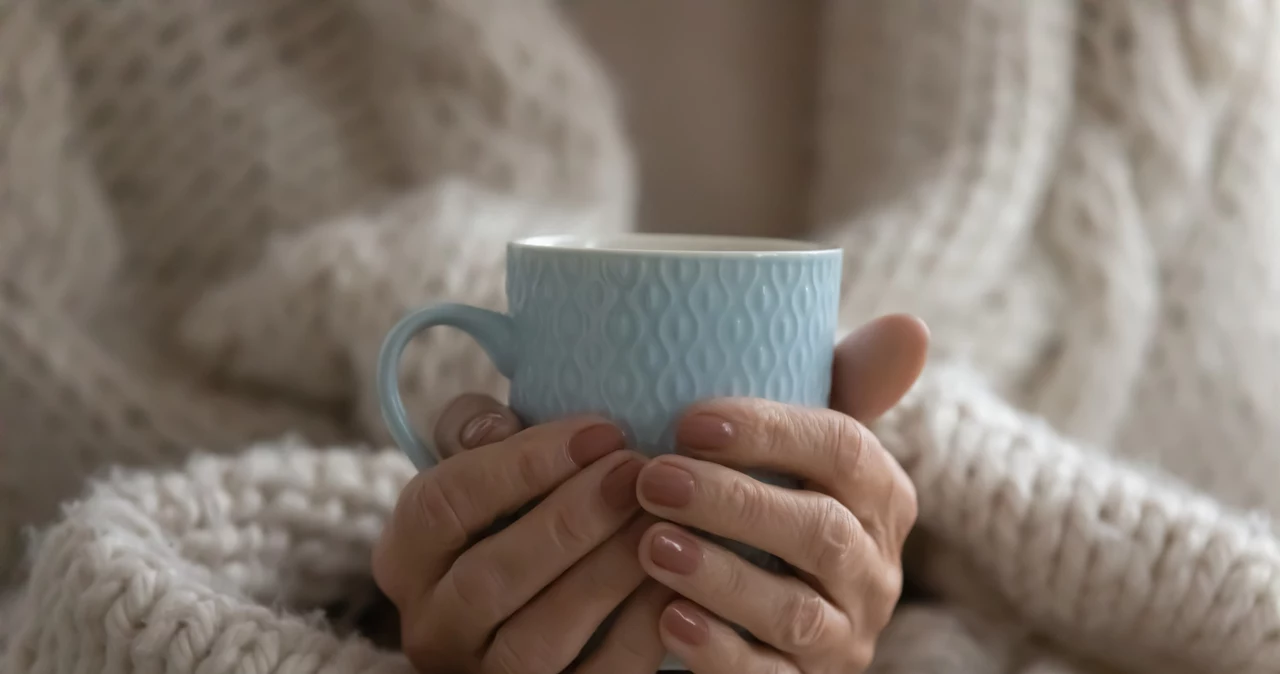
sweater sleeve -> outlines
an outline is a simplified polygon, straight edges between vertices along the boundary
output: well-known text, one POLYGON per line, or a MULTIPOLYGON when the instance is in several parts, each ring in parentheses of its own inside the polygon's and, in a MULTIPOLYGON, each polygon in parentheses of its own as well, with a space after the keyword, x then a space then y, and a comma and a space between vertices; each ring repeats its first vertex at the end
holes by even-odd
POLYGON ((888 0, 824 2, 812 204, 814 235, 846 251, 841 317, 843 330, 887 312, 911 312, 927 320, 936 337, 935 343, 988 372, 1024 372, 1038 357, 1055 308, 1049 261, 1027 255, 1036 236, 1037 213, 1052 182, 1057 154, 1069 117, 1075 37, 1073 29, 1074 2, 1055 0, 1031 3, 967 0, 943 3, 888 0), (1024 335, 1018 340, 974 340, 970 335, 1024 335))
POLYGON ((1007 405, 967 368, 943 365, 929 372, 905 401, 880 422, 875 430, 918 487, 921 529, 942 544, 919 568, 927 581, 950 601, 1008 612, 1027 629, 1077 649, 1089 644, 1089 654, 1122 665, 1182 661, 1194 671, 1262 672, 1280 669, 1280 551, 1265 520, 1230 510, 1163 475, 1118 461, 1112 455, 1061 437, 1044 422, 1007 405))
POLYGON ((54 516, 59 500, 75 493, 85 479, 107 463, 168 464, 197 444, 213 450, 233 446, 265 428, 288 426, 318 439, 334 437, 331 428, 286 405, 264 401, 242 403, 217 395, 194 396, 191 385, 168 372, 131 370, 85 330, 124 259, 117 219, 106 199, 88 147, 76 131, 75 86, 57 29, 42 13, 43 3, 16 3, 0 12, 0 145, 0 587, 9 579, 5 573, 22 548, 21 529, 54 516))
MULTIPOLYGON (((377 0, 358 5, 383 42, 373 84, 388 136, 400 139, 409 174, 403 190, 365 208, 274 239, 257 266, 214 287, 188 312, 180 327, 180 341, 222 379, 273 389, 317 404, 349 410, 358 435, 387 440, 374 393, 374 365, 382 337, 395 321, 410 310, 436 301, 463 302, 491 309, 503 308, 505 241, 539 233, 604 232, 626 229, 632 206, 631 166, 606 79, 549 3, 377 0)), ((430 421, 449 398, 464 392, 502 393, 502 381, 476 344, 454 331, 432 331, 413 344, 404 360, 402 390, 412 415, 419 423, 430 421)))

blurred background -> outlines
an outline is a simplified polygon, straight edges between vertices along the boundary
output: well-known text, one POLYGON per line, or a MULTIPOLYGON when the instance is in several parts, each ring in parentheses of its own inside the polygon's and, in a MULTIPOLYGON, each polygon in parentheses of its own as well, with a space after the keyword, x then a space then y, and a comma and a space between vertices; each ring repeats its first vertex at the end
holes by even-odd
MULTIPOLYGON (((1280 258, 1280 11, 1274 1, 1042 0, 529 0, 12 0, 0 4, 0 568, 15 585, 29 529, 59 521, 60 505, 115 469, 172 470, 196 452, 233 458, 252 445, 387 447, 373 391, 373 362, 385 330, 407 310, 444 299, 502 308, 503 241, 539 233, 607 233, 632 229, 778 236, 828 241, 846 250, 842 328, 890 311, 916 313, 931 325, 936 350, 916 403, 887 433, 914 479, 953 480, 920 493, 924 527, 957 532, 948 542, 1019 579, 993 555, 987 521, 1023 532, 1036 505, 1102 540, 1135 540, 1161 509, 1195 493, 1208 529, 1246 517, 1268 542, 1280 503, 1280 258)), ((446 401, 464 390, 502 394, 504 384, 474 345, 456 334, 432 335, 414 346, 403 371, 405 395, 425 428, 446 401)))

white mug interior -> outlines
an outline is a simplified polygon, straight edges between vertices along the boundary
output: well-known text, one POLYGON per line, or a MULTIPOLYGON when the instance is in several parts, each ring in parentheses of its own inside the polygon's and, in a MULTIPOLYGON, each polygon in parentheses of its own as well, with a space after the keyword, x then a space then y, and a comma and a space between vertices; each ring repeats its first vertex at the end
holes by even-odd
POLYGON ((679 255, 743 255, 814 254, 838 252, 838 248, 827 245, 795 240, 772 238, 674 234, 627 233, 608 235, 552 235, 532 237, 514 241, 511 245, 521 247, 602 253, 679 255))

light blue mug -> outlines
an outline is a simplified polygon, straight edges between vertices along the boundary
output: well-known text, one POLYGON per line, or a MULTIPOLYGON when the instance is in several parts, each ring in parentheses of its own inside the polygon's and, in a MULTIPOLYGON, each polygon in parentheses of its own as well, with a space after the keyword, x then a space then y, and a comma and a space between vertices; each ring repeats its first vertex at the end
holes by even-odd
MULTIPOLYGON (((415 335, 431 327, 446 326, 464 330, 479 343, 511 385, 509 406, 525 424, 531 425, 579 414, 599 413, 619 424, 632 447, 651 456, 674 451, 673 426, 690 403, 723 396, 759 397, 802 406, 828 406, 842 264, 841 250, 794 241, 748 238, 634 234, 600 238, 553 236, 522 240, 508 244, 507 278, 508 312, 504 314, 466 305, 443 304, 418 310, 401 320, 388 334, 379 357, 377 379, 384 418, 395 441, 421 470, 436 464, 435 451, 412 430, 398 387, 398 369, 404 350, 415 335)), ((756 564, 778 570, 781 560, 731 541, 720 541, 756 564)), ((788 487, 795 483, 783 476, 752 473, 757 478, 788 487)), ((609 623, 605 623, 582 653, 593 651, 609 623)), ((685 669, 670 657, 662 665, 663 672, 685 669)))
POLYGON ((841 250, 790 240, 679 235, 629 234, 598 238, 549 235, 508 243, 507 280, 508 312, 504 314, 461 304, 442 304, 418 310, 401 320, 386 337, 376 369, 383 416, 396 443, 421 470, 436 463, 435 451, 413 431, 398 389, 398 366, 407 345, 418 333, 437 325, 461 329, 476 340, 511 384, 509 406, 524 423, 531 425, 579 414, 600 413, 620 426, 635 449, 652 456, 673 451, 673 425, 687 405, 703 399, 730 396, 758 397, 802 406, 827 407, 841 278, 841 250))

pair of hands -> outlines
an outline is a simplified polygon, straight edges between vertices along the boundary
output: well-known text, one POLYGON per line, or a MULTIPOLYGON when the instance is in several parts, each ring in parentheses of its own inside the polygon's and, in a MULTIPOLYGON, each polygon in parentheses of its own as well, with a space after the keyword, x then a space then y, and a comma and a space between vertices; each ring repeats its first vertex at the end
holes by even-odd
POLYGON ((435 441, 445 460, 408 483, 373 555, 375 581, 400 610, 403 649, 421 673, 554 674, 568 669, 605 619, 621 607, 603 640, 575 667, 578 674, 653 674, 669 651, 696 674, 807 674, 860 672, 870 664, 879 632, 890 618, 902 586, 901 549, 916 516, 915 490, 899 466, 863 425, 895 405, 922 370, 929 335, 921 322, 907 316, 888 316, 872 322, 838 345, 831 410, 803 409, 755 399, 724 399, 694 405, 677 426, 678 454, 649 459, 626 449, 622 432, 601 418, 577 418, 522 429, 511 412, 486 396, 462 396, 447 409, 436 426, 435 441), (795 576, 772 575, 693 531, 697 530, 773 553, 796 569, 795 576), (772 487, 744 475, 749 468, 801 477, 802 490, 772 487), (535 506, 495 533, 494 525, 534 501, 535 506), (763 643, 750 643, 728 627, 740 624, 763 643))

